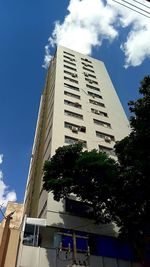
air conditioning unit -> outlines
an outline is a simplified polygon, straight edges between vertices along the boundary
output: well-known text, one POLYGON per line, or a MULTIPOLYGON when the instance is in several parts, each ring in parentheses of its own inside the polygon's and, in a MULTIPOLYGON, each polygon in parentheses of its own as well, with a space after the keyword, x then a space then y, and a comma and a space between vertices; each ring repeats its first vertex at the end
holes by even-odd
POLYGON ((70 61, 74 61, 75 63, 75 59, 74 58, 70 58, 70 61))
POLYGON ((111 141, 111 137, 107 136, 104 137, 106 138, 104 138, 106 142, 110 143, 111 141))
POLYGON ((72 72, 72 77, 77 77, 77 74, 73 73, 72 72))
POLYGON ((72 126, 72 132, 77 133, 78 133, 79 130, 78 127, 72 126))
POLYGON ((79 107, 81 105, 77 102, 75 102, 74 105, 75 107, 79 107))
POLYGON ((88 77, 90 75, 88 73, 84 72, 85 77, 88 77))
POLYGON ((88 82, 92 84, 94 82, 92 80, 88 80, 90 81, 88 82))

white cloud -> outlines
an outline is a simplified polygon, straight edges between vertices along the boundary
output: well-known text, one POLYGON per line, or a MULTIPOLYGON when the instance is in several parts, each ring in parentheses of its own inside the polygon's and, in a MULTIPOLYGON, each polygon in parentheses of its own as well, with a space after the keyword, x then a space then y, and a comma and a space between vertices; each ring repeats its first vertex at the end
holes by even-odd
POLYGON ((59 21, 55 22, 55 27, 53 32, 48 41, 48 46, 47 44, 45 48, 46 54, 44 62, 47 67, 47 63, 48 65, 47 51, 56 44, 59 44, 85 54, 91 54, 92 50, 92 47, 96 46, 100 46, 104 38, 110 41, 117 37, 117 33, 116 29, 112 26, 114 22, 115 24, 116 11, 109 6, 104 6, 103 2, 99 0, 71 0, 67 9, 69 13, 64 19, 64 21, 61 25, 59 21))
POLYGON ((150 57, 150 25, 145 24, 141 25, 138 23, 137 22, 136 29, 133 29, 128 35, 127 40, 125 43, 121 45, 121 48, 125 55, 125 66, 126 68, 131 65, 133 66, 137 66, 141 64, 146 58, 150 57))
MULTIPOLYGON (((4 204, 3 205, 3 207, 6 207, 8 201, 16 201, 17 197, 15 192, 14 190, 10 191, 9 192, 9 187, 5 184, 3 178, 3 173, 1 169, 0 171, 0 205, 4 204)), ((0 163, 2 163, 3 156, 1 153, 0 158, 0 163)))
MULTIPOLYGON (((121 28, 129 27, 129 33, 127 34, 126 41, 119 46, 124 53, 125 57, 125 67, 132 66, 136 66, 141 64, 145 58, 150 56, 150 46, 148 45, 150 38, 150 26, 149 19, 125 7, 116 3, 111 0, 107 0, 106 6, 102 0, 70 0, 68 8, 68 15, 66 15, 62 24, 58 21, 55 22, 55 26, 51 36, 48 38, 48 43, 45 47, 45 53, 44 66, 47 67, 51 58, 51 53, 50 55, 51 48, 57 44, 62 45, 82 53, 91 55, 92 51, 92 48, 96 46, 101 46, 104 39, 106 39, 111 43, 121 32, 121 28)), ((146 15, 150 8, 146 8, 144 4, 146 1, 142 0, 140 5, 136 2, 137 8, 133 8, 140 12, 139 8, 145 9, 145 13, 142 11, 146 15)), ((131 0, 128 2, 135 5, 135 1, 131 0)), ((121 2, 123 0, 117 0, 121 2)), ((131 7, 130 5, 127 6, 131 7)))
POLYGON ((0 164, 2 164, 3 160, 3 154, 0 154, 0 164))

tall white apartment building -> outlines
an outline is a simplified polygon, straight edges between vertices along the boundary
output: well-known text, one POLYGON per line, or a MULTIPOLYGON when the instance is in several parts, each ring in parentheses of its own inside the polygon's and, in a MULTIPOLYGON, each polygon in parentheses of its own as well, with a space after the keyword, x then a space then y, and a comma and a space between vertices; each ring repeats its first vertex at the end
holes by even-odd
MULTIPOLYGON (((57 231, 65 234, 68 231, 77 231, 95 235, 114 236, 113 225, 96 225, 88 215, 86 206, 82 203, 77 202, 76 200, 70 199, 58 202, 54 201, 52 193, 49 193, 42 189, 43 166, 45 161, 50 159, 54 155, 57 148, 61 146, 75 143, 81 141, 87 150, 95 149, 104 151, 113 157, 115 156, 113 149, 115 142, 128 135, 130 130, 128 121, 103 62, 61 46, 58 46, 55 54, 50 64, 48 71, 45 88, 42 94, 35 136, 25 196, 25 211, 28 217, 34 217, 44 219, 51 232, 48 243, 53 242, 57 231)), ((94 263, 93 267, 100 266, 94 263)), ((64 267, 70 265, 60 265, 64 267)))

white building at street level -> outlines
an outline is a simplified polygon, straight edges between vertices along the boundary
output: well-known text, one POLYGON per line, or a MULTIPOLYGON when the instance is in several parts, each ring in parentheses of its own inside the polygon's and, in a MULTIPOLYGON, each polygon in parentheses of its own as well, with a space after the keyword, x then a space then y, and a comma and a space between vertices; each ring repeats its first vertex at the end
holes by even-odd
MULTIPOLYGON (((103 62, 84 55, 59 45, 48 70, 45 88, 42 94, 33 148, 25 196, 25 209, 26 213, 29 218, 25 219, 25 226, 22 238, 23 242, 19 254, 17 267, 31 267, 41 266, 46 267, 73 266, 110 267, 131 266, 131 257, 129 249, 127 248, 128 253, 123 250, 114 237, 115 233, 112 225, 95 225, 88 207, 84 204, 73 199, 68 199, 58 202, 54 201, 52 193, 47 193, 42 187, 43 167, 45 160, 49 160, 55 153, 56 149, 61 146, 75 143, 81 141, 87 150, 95 149, 104 151, 113 157, 115 157, 113 149, 115 142, 128 135, 130 130, 128 121, 105 67, 103 62)), ((134 262, 133 266, 137 266, 134 262)))

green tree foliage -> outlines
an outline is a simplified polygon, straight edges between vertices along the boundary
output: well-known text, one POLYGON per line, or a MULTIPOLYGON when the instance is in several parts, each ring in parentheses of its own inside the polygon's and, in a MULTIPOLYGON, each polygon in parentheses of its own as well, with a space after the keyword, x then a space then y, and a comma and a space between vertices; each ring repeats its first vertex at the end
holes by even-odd
POLYGON ((75 194, 78 198, 88 204, 92 205, 95 215, 95 220, 103 222, 110 222, 112 219, 112 215, 109 208, 113 195, 112 196, 114 180, 115 180, 118 173, 117 163, 112 159, 107 156, 106 153, 98 152, 95 150, 89 151, 82 151, 82 145, 78 144, 67 146, 60 147, 56 150, 56 154, 52 157, 50 161, 46 161, 44 167, 44 183, 43 188, 54 193, 54 199, 58 201, 62 198, 68 197, 71 193, 75 194))
POLYGON ((150 237, 150 76, 146 76, 141 83, 141 88, 140 86, 139 91, 142 97, 135 101, 130 101, 129 103, 130 111, 133 115, 130 120, 131 127, 131 131, 130 135, 122 140, 116 144, 116 153, 119 161, 120 167, 120 175, 117 182, 116 187, 116 203, 120 204, 115 206, 115 211, 119 219, 118 223, 121 228, 120 229, 121 234, 135 243, 135 240, 138 245, 142 245, 146 241, 148 236, 150 237))

